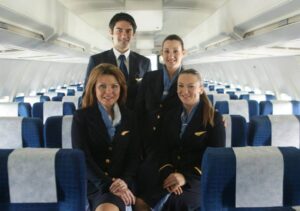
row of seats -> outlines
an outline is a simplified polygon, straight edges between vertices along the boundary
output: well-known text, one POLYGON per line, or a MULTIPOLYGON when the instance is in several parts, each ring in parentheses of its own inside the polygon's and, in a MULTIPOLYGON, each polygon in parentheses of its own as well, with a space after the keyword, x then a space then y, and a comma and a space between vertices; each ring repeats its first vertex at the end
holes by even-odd
POLYGON ((76 107, 77 108, 81 100, 82 92, 81 95, 71 96, 62 95, 44 96, 31 96, 23 97, 25 96, 20 97, 16 97, 14 101, 14 102, 18 102, 29 103, 32 107, 34 104, 34 103, 50 101, 56 101, 69 102, 73 102, 76 107))
POLYGON ((291 146, 295 147, 300 148, 300 115, 276 115, 256 116, 251 118, 251 119, 248 125, 245 118, 239 115, 223 115, 224 120, 226 127, 225 126, 226 136, 226 147, 254 146, 291 146))
POLYGON ((40 148, 44 147, 51 148, 72 148, 71 139, 71 135, 72 115, 68 115, 64 116, 55 116, 49 117, 46 121, 44 125, 40 118, 6 117, 0 117, 0 136, 3 138, 0 142, 0 148, 5 149, 11 149, 27 147, 33 147, 40 148))
POLYGON ((40 118, 44 123, 49 116, 64 115, 73 115, 73 112, 74 114, 76 108, 73 102, 62 102, 48 101, 44 101, 46 102, 42 102, 34 103, 32 109, 29 103, 22 103, 24 102, 16 103, 0 103, 0 117, 11 117, 16 116, 29 117, 33 117, 40 118))
POLYGON ((300 101, 263 101, 258 104, 258 102, 253 100, 229 100, 225 101, 217 101, 214 106, 216 110, 217 110, 222 114, 240 115, 244 117, 248 123, 252 117, 260 115, 283 115, 287 114, 300 115, 300 101))
MULTIPOLYGON (((259 116, 253 117, 250 122, 248 127, 245 118, 239 115, 223 115, 226 126, 226 147, 249 146, 293 146, 299 148, 300 142, 300 116, 295 115, 259 116)), ((0 148, 40 147, 59 148, 71 148, 71 133, 72 115, 67 115, 65 116, 54 116, 47 118, 45 124, 38 118, 6 117, 0 117, 0 136, 4 137, 5 142, 3 141, 0 142, 0 148)))

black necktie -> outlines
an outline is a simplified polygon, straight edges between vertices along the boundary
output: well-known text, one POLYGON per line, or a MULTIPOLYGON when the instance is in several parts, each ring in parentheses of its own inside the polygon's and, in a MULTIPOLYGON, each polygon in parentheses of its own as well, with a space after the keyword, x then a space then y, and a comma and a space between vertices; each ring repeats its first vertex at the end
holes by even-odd
POLYGON ((119 68, 120 68, 124 75, 126 80, 128 79, 128 73, 127 68, 125 63, 126 59, 125 55, 120 55, 119 58, 120 64, 119 68))

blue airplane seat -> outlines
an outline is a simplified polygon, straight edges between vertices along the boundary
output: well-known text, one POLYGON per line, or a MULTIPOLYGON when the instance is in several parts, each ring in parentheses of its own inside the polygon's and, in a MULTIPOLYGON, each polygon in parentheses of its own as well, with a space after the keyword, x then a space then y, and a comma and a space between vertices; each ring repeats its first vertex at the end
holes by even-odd
POLYGON ((215 104, 215 109, 219 111, 221 114, 225 114, 240 115, 244 117, 245 118, 247 123, 248 123, 253 116, 255 116, 259 115, 259 107, 257 102, 253 100, 245 101, 247 100, 231 100, 227 101, 217 101, 215 104))
POLYGON ((249 131, 248 144, 251 146, 293 146, 299 148, 300 144, 300 129, 299 131, 300 125, 300 115, 269 115, 267 116, 257 116, 252 118, 249 124, 249 131))
POLYGON ((39 149, 26 148, 17 150, 5 149, 0 149, 0 210, 37 211, 81 211, 85 210, 86 196, 86 170, 84 156, 83 152, 78 150, 66 149, 39 149))
POLYGON ((71 135, 71 127, 72 123, 73 117, 74 116, 68 115, 64 116, 55 116, 49 117, 46 121, 44 128, 44 134, 45 146, 49 148, 72 148, 71 135))
POLYGON ((0 148, 5 149, 10 149, 28 147, 43 147, 43 136, 42 138, 43 130, 43 125, 41 120, 37 118, 15 117, 0 117, 0 137, 2 137, 0 141, 0 148))
POLYGON ((246 146, 247 144, 247 124, 245 118, 239 115, 232 115, 224 114, 223 117, 225 123, 226 141, 226 147, 239 147, 246 146))
POLYGON ((245 147, 223 148, 208 148, 205 152, 202 162, 201 194, 201 211, 209 211, 213 210, 232 211, 280 211, 295 210, 291 208, 300 204, 300 182, 298 178, 300 177, 300 171, 299 167, 300 161, 300 150, 293 147, 268 147, 245 147))
POLYGON ((300 115, 300 101, 294 101, 296 100, 289 101, 285 101, 274 100, 270 101, 262 101, 259 103, 260 111, 260 115, 271 115, 269 114, 276 115, 291 114, 296 115, 300 115))
POLYGON ((51 101, 47 102, 43 102, 35 103, 33 106, 32 112, 32 116, 35 117, 42 119, 45 124, 46 119, 51 116, 68 115, 73 115, 73 114, 75 110, 75 106, 73 103, 69 102, 58 102, 51 101))

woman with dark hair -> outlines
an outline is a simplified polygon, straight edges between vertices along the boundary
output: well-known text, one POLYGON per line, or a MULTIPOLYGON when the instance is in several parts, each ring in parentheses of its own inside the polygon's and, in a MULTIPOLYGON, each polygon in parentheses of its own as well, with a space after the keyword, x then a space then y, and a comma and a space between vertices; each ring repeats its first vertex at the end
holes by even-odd
POLYGON ((82 103, 82 108, 76 111, 73 118, 72 129, 72 138, 73 148, 81 149, 85 153, 87 168, 87 195, 91 210, 101 211, 106 210, 110 211, 119 210, 124 211, 127 204, 131 205, 135 203, 135 197, 132 190, 133 184, 133 178, 136 172, 138 164, 138 147, 136 141, 136 137, 134 134, 134 119, 132 114, 124 107, 127 91, 125 78, 121 71, 115 66, 110 64, 100 64, 93 69, 89 77, 86 87, 86 91, 82 103))
POLYGON ((165 112, 179 105, 180 102, 176 93, 176 86, 178 75, 183 69, 182 65, 182 61, 185 54, 184 44, 182 40, 178 35, 172 34, 165 38, 162 44, 161 54, 164 64, 161 70, 147 72, 144 76, 140 85, 136 99, 136 109, 141 141, 141 162, 138 174, 138 191, 137 193, 138 197, 136 203, 137 210, 148 210, 155 205, 156 199, 160 197, 159 184, 158 180, 159 176, 157 171, 158 165, 155 154, 156 154, 158 143, 157 144, 159 130, 162 118, 165 112))
POLYGON ((203 82, 199 73, 193 69, 188 69, 179 73, 177 84, 177 93, 182 105, 169 111, 165 114, 162 128, 159 160, 160 164, 159 170, 162 186, 168 193, 168 198, 163 206, 163 210, 178 211, 200 210, 200 199, 201 163, 203 154, 207 147, 225 147, 225 130, 221 115, 213 108, 203 88, 203 82))

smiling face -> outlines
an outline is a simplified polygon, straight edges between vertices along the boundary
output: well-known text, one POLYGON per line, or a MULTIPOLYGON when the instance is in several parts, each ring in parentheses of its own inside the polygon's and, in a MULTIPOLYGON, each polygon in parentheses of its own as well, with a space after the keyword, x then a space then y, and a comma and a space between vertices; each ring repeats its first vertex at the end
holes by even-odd
POLYGON ((114 30, 110 30, 110 35, 111 33, 114 48, 116 48, 120 53, 124 53, 125 52, 129 49, 131 40, 134 36, 134 33, 132 25, 129 22, 121 20, 123 21, 121 21, 116 22, 116 23, 113 29, 114 30))
POLYGON ((176 40, 167 40, 163 43, 162 52, 162 56, 165 64, 168 70, 177 70, 180 66, 185 53, 181 44, 180 41, 176 40))
POLYGON ((110 111, 113 107, 114 104, 118 101, 120 94, 120 86, 116 79, 113 75, 100 75, 97 80, 95 87, 95 91, 97 100, 102 104, 107 111, 110 111))
POLYGON ((177 88, 177 92, 178 96, 184 107, 187 111, 190 111, 200 100, 200 96, 203 92, 203 87, 197 76, 192 74, 182 74, 178 76, 177 88))

